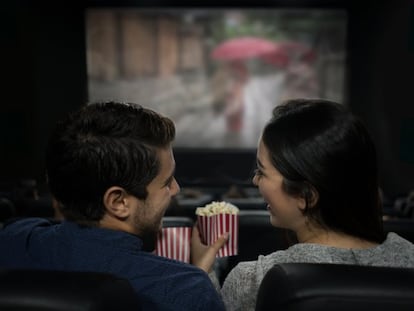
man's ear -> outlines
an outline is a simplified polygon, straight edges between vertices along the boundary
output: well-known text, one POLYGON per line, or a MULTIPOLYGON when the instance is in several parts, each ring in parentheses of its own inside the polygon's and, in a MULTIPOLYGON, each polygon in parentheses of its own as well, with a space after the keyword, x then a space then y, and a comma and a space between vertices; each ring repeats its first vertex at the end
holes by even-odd
POLYGON ((131 204, 130 195, 121 187, 115 186, 111 186, 113 187, 108 188, 104 194, 103 198, 103 202, 106 210, 109 214, 118 218, 124 219, 130 216, 131 212, 131 204))

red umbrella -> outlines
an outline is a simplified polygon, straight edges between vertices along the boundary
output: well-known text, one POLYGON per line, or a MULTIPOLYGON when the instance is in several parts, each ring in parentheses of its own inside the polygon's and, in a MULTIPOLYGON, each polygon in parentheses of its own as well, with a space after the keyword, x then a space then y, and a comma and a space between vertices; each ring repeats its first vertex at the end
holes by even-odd
POLYGON ((211 55, 212 59, 231 61, 242 60, 265 55, 272 54, 274 59, 278 62, 283 63, 288 61, 288 57, 285 51, 273 42, 262 38, 254 37, 239 37, 224 41, 213 49, 211 55))
MULTIPOLYGON (((288 65, 288 62, 294 60, 305 61, 303 62, 312 63, 316 58, 316 54, 314 50, 309 46, 301 42, 295 41, 282 41, 275 43, 279 48, 284 51, 287 56, 288 61, 286 61, 283 65, 288 65)), ((280 60, 279 59, 279 53, 269 53, 260 57, 268 63, 276 65, 281 65, 280 60)))

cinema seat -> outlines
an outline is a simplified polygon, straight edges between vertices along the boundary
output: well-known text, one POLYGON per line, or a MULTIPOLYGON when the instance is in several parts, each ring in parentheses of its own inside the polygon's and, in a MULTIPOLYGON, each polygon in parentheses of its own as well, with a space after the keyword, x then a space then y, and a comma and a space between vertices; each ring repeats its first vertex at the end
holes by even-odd
POLYGON ((190 217, 180 216, 164 216, 163 219, 163 226, 164 228, 171 227, 193 227, 194 223, 194 222, 190 217))
POLYGON ((127 280, 119 278, 109 274, 89 272, 73 272, 53 271, 31 270, 0 270, 0 310, 39 311, 39 310, 58 311, 101 311, 122 310, 131 311, 141 310, 138 299, 133 289, 127 280))
POLYGON ((353 265, 294 263, 276 264, 265 276, 260 286, 257 298, 256 311, 282 310, 287 311, 350 311, 365 311, 369 310, 376 311, 403 311, 414 310, 414 269, 358 266, 353 265))

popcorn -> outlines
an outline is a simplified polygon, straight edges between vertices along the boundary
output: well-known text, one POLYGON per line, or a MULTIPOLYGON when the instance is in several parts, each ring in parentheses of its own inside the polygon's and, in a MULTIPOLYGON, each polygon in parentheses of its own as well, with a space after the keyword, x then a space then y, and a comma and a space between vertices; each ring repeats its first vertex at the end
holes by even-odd
POLYGON ((210 216, 218 214, 237 214, 239 213, 239 209, 234 205, 230 203, 222 201, 221 202, 215 201, 214 201, 204 206, 206 207, 198 207, 196 210, 196 215, 203 216, 210 216))
POLYGON ((238 217, 239 209, 234 205, 227 202, 220 202, 214 201, 208 204, 204 207, 198 207, 196 210, 198 228, 201 236, 201 239, 204 244, 211 245, 217 240, 217 238, 227 232, 229 233, 229 240, 219 251, 216 256, 221 257, 237 255, 238 253, 238 217))

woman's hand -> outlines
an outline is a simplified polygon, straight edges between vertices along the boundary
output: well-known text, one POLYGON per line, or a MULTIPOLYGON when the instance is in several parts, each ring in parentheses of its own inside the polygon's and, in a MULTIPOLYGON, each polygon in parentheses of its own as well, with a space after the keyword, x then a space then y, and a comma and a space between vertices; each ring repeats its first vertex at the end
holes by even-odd
POLYGON ((226 233, 219 237, 212 245, 208 246, 202 243, 200 237, 197 225, 195 225, 192 230, 191 247, 191 260, 192 264, 200 268, 206 272, 209 273, 212 269, 217 253, 221 247, 227 243, 229 235, 230 234, 226 233))

